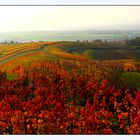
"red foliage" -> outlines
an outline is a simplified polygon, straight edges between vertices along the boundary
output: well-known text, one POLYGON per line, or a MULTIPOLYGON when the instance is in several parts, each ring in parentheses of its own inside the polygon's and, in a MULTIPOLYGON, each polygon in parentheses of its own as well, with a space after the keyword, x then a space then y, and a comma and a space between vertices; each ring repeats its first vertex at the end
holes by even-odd
MULTIPOLYGON (((122 85, 116 88, 115 85, 119 81, 114 81, 116 78, 112 72, 117 66, 114 64, 91 62, 62 62, 58 63, 52 64, 54 63, 34 64, 26 68, 20 66, 13 70, 17 73, 18 77, 14 81, 9 81, 5 79, 0 79, 0 126, 0 133, 3 134, 140 134, 140 91, 135 90, 131 91, 122 85)), ((121 67, 119 70, 121 71, 121 67)))

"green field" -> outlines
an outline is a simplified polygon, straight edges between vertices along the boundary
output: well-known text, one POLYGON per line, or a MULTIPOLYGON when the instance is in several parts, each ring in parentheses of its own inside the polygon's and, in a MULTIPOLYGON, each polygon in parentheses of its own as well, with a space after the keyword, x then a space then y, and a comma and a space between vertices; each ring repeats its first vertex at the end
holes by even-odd
POLYGON ((124 84, 128 84, 126 85, 130 88, 140 89, 140 73, 136 72, 124 72, 126 73, 122 73, 121 79, 123 83, 124 84))

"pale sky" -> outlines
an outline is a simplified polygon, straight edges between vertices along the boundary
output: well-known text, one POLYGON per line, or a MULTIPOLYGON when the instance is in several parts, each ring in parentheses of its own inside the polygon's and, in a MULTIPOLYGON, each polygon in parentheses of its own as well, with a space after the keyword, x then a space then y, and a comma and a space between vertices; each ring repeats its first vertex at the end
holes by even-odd
POLYGON ((78 29, 79 30, 85 28, 96 27, 100 28, 101 27, 121 25, 130 24, 140 24, 140 6, 1 6, 0 9, 0 32, 9 31, 36 31, 57 30, 74 30, 78 29))

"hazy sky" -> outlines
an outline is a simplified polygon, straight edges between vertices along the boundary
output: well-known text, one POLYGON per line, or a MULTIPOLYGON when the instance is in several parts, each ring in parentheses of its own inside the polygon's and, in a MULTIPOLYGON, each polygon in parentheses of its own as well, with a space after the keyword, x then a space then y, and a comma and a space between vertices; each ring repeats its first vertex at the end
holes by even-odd
POLYGON ((140 6, 1 6, 0 9, 0 30, 1 32, 6 31, 23 31, 52 30, 77 30, 75 29, 81 30, 85 28, 96 27, 100 28, 101 27, 111 27, 115 27, 120 25, 131 24, 140 24, 140 6))

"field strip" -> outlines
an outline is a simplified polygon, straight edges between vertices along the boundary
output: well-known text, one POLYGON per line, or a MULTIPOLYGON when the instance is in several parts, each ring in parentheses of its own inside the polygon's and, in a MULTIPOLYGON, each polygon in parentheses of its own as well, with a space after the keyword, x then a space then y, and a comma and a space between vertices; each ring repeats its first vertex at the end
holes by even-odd
POLYGON ((0 52, 4 55, 6 55, 12 52, 14 52, 18 50, 29 48, 34 47, 39 47, 39 45, 37 44, 24 44, 26 45, 22 45, 10 46, 11 45, 7 46, 0 46, 0 52))
POLYGON ((2 63, 6 60, 8 60, 14 57, 14 58, 19 56, 20 55, 24 55, 25 53, 29 53, 33 51, 37 51, 41 50, 41 48, 33 47, 31 48, 29 48, 22 50, 17 51, 9 54, 2 58, 0 58, 0 63, 2 63))
POLYGON ((29 48, 23 48, 13 51, 8 52, 10 53, 4 54, 6 55, 0 58, 3 58, 9 55, 22 51, 32 49, 37 48, 39 47, 31 47, 29 48))

